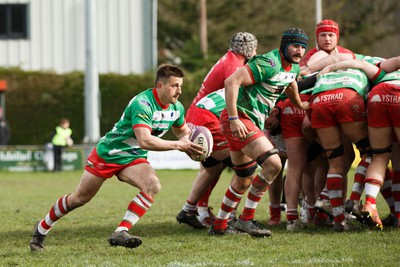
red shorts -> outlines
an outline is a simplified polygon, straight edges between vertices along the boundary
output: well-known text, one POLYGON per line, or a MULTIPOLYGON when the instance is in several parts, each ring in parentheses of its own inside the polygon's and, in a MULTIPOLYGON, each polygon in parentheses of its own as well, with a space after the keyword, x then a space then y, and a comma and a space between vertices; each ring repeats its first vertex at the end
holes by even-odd
POLYGON ((368 99, 368 126, 381 128, 384 127, 393 127, 397 128, 400 127, 400 80, 398 85, 383 82, 375 86, 369 94, 368 99))
POLYGON ((233 136, 228 118, 229 117, 225 108, 222 112, 220 117, 221 129, 229 145, 229 149, 232 151, 239 151, 248 144, 257 139, 261 137, 265 137, 264 132, 259 129, 245 114, 239 112, 238 116, 241 121, 246 127, 249 133, 247 135, 244 139, 240 139, 233 136))
POLYGON ((122 170, 130 166, 132 166, 144 163, 150 164, 149 163, 145 158, 139 158, 133 161, 128 164, 122 165, 121 164, 109 163, 105 162, 97 153, 96 148, 93 148, 87 159, 85 170, 99 177, 105 178, 110 178, 114 175, 118 175, 122 170))
MULTIPOLYGON (((299 108, 295 107, 289 99, 283 101, 281 109, 281 114, 280 125, 282 130, 282 134, 285 139, 293 137, 303 137, 302 126, 304 118, 306 115, 306 111, 299 108)), ((304 94, 300 94, 301 101, 309 101, 311 96, 304 94)))
POLYGON ((222 150, 228 148, 228 143, 220 128, 220 122, 216 115, 209 111, 195 106, 191 106, 188 110, 187 114, 185 118, 186 122, 194 125, 207 127, 210 131, 213 136, 213 151, 222 150))
POLYGON ((362 97, 354 90, 346 88, 340 88, 319 93, 312 96, 310 100, 311 118, 311 124, 312 128, 325 128, 338 126, 343 123, 363 121, 367 121, 367 117, 366 107, 362 97))

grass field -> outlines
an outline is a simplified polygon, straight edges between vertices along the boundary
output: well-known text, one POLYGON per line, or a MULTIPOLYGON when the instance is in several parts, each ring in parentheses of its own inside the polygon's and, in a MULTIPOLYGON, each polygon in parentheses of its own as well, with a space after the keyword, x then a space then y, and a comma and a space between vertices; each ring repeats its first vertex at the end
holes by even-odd
MULTIPOLYGON (((331 229, 317 228, 313 225, 297 233, 287 233, 284 225, 269 227, 273 232, 273 237, 264 239, 255 239, 245 234, 220 237, 209 237, 207 230, 194 230, 185 225, 176 223, 175 217, 182 207, 197 171, 189 170, 158 171, 163 188, 149 211, 130 232, 143 238, 143 244, 139 248, 131 250, 120 247, 109 247, 107 239, 120 221, 130 200, 137 194, 138 190, 120 182, 115 178, 110 179, 91 202, 61 219, 47 237, 45 252, 32 254, 29 250, 29 242, 34 223, 45 215, 56 200, 61 196, 73 190, 79 181, 81 172, 45 173, 0 173, 0 266, 186 266, 400 266, 400 230, 387 228, 379 232, 364 228, 356 233, 334 233, 331 229)), ((225 172, 213 193, 210 204, 217 211, 231 176, 230 172, 225 172)), ((256 218, 263 223, 268 218, 267 199, 263 199, 257 210, 256 218)), ((388 214, 388 209, 380 196, 378 204, 382 218, 388 214)))

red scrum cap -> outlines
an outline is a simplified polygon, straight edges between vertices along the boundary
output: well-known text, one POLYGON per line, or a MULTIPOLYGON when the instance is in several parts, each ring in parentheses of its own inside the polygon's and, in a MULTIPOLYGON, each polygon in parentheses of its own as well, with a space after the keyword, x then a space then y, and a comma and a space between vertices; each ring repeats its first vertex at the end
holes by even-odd
POLYGON ((319 33, 324 32, 332 32, 336 34, 338 39, 339 39, 340 35, 339 26, 335 21, 331 20, 323 20, 317 24, 316 31, 316 35, 318 38, 319 33))

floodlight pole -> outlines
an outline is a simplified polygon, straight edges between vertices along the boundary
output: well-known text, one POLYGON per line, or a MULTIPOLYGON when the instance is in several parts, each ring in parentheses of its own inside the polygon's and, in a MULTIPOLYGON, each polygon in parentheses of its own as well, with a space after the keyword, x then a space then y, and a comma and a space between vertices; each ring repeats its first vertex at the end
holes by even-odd
POLYGON ((95 0, 85 0, 85 18, 86 38, 86 42, 85 46, 86 50, 86 60, 85 83, 84 95, 85 115, 85 134, 83 142, 86 143, 96 143, 100 137, 100 122, 99 124, 100 117, 99 104, 100 100, 99 87, 99 81, 96 56, 97 56, 96 43, 96 23, 95 0))
POLYGON ((317 0, 315 1, 316 15, 316 24, 319 23, 322 19, 322 4, 321 0, 317 0))

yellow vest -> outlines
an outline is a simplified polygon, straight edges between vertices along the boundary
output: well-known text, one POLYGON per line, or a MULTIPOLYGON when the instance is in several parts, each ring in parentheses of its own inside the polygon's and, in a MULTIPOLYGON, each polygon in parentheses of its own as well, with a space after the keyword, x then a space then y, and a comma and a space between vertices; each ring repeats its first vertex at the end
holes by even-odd
POLYGON ((69 128, 67 128, 65 129, 59 126, 57 126, 56 129, 56 133, 53 138, 52 140, 52 144, 58 146, 66 146, 67 144, 67 138, 71 136, 72 132, 73 131, 69 128))

